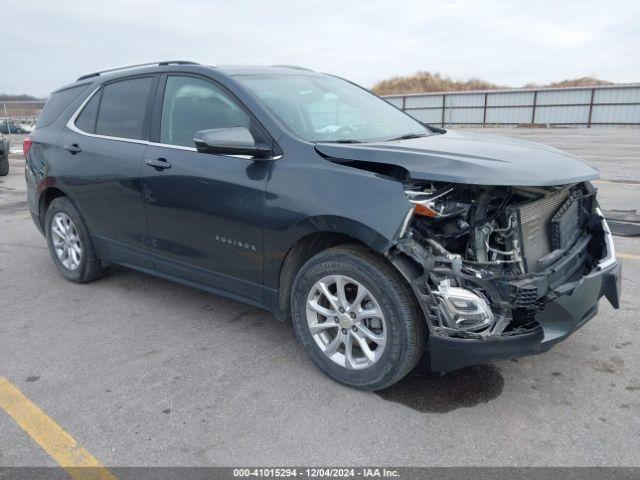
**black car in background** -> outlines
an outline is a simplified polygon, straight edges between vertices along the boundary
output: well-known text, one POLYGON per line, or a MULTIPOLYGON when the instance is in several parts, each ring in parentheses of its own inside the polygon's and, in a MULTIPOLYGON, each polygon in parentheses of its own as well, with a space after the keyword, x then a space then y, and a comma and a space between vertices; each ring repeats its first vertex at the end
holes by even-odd
POLYGON ((0 176, 4 176, 8 175, 9 171, 9 164, 10 144, 9 140, 4 138, 0 134, 0 176))
POLYGON ((0 123, 0 134, 24 134, 29 132, 18 123, 14 121, 1 120, 0 123))
POLYGON ((24 142, 29 205, 36 226, 45 234, 53 262, 64 277, 75 282, 89 282, 103 275, 108 264, 118 264, 266 308, 279 319, 292 321, 298 337, 320 369, 336 380, 360 389, 383 389, 402 379, 425 355, 433 371, 444 373, 464 366, 546 351, 596 315, 602 295, 615 307, 619 306, 620 268, 608 226, 599 209, 593 184, 598 172, 578 158, 546 146, 504 138, 458 133, 424 125, 371 93, 343 79, 297 67, 211 67, 177 60, 91 73, 52 94, 32 135, 24 142))

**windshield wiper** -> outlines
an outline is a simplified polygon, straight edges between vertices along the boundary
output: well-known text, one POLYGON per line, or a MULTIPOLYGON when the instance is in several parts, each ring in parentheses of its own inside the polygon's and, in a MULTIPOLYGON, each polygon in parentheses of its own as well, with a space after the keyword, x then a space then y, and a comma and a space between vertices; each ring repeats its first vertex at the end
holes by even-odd
POLYGON ((418 138, 428 136, 428 134, 418 133, 409 133, 400 136, 385 140, 386 141, 402 140, 418 138))
POLYGON ((327 140, 320 142, 323 143, 363 143, 362 141, 354 139, 339 139, 337 140, 327 140))

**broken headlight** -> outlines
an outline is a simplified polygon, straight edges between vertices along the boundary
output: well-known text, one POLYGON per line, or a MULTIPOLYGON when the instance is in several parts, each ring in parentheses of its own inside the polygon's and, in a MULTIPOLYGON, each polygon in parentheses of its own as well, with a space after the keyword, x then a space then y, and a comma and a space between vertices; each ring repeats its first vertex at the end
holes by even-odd
POLYGON ((469 210, 470 205, 457 199, 455 189, 449 185, 445 187, 426 190, 413 188, 405 190, 405 193, 410 202, 415 205, 414 214, 436 219, 448 218, 456 216, 466 216, 469 210))
POLYGON ((451 287, 449 280, 443 280, 434 293, 440 300, 438 307, 442 323, 447 327, 462 331, 471 332, 476 332, 484 329, 490 326, 494 320, 494 316, 487 302, 482 297, 468 289, 457 287, 451 287))

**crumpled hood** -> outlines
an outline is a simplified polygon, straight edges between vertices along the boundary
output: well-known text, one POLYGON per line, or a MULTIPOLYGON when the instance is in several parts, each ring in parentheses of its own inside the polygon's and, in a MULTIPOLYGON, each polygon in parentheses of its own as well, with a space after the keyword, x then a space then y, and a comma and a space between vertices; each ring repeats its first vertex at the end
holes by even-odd
POLYGON ((595 179, 599 177, 598 171, 579 158, 552 147, 526 141, 491 135, 455 132, 450 130, 446 133, 406 140, 360 144, 319 143, 314 147, 322 156, 337 160, 373 162, 400 166, 407 170, 412 179, 484 185, 539 186, 562 185, 595 179))

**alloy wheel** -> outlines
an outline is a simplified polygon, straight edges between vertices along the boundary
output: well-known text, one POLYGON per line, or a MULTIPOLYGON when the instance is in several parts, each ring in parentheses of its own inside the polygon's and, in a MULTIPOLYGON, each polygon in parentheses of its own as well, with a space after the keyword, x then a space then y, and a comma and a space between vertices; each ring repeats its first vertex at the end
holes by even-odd
POLYGON ((83 251, 81 242, 77 228, 69 216, 63 212, 59 212, 53 217, 51 225, 52 242, 56 255, 64 267, 72 271, 78 269, 81 263, 83 251))
POLYGON ((366 287, 352 278, 342 275, 332 275, 323 278, 314 284, 309 293, 306 304, 306 315, 309 329, 314 340, 322 352, 335 363, 347 369, 357 370, 371 367, 380 359, 384 351, 387 339, 387 329, 384 315, 378 302, 366 287))

